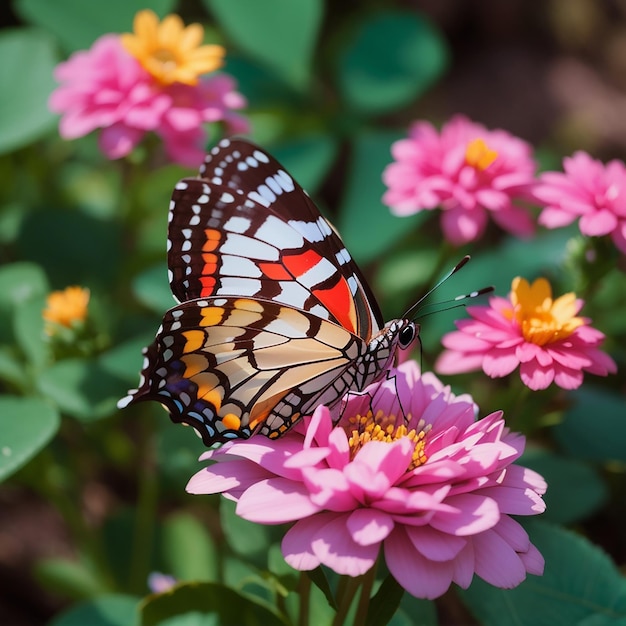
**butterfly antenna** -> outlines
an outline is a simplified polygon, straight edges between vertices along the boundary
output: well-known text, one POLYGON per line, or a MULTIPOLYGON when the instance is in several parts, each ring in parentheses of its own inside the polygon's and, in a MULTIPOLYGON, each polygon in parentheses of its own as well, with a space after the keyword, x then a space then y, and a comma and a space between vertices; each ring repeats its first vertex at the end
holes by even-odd
MULTIPOLYGON (((447 280, 467 264, 471 257, 467 254, 424 295, 406 311, 403 317, 404 319, 415 318, 415 313, 419 312, 419 308, 422 303, 447 280)), ((468 296, 460 296, 461 299, 468 296)))
POLYGON ((471 299, 493 292, 495 290, 493 286, 489 286, 466 294, 459 295, 449 300, 428 304, 426 304, 415 311, 414 318, 419 315, 420 319, 436 313, 447 311, 467 306, 464 300, 471 299), (436 307, 438 308, 424 313, 423 311, 432 307, 436 307), (443 306, 449 304, 452 306, 443 306))

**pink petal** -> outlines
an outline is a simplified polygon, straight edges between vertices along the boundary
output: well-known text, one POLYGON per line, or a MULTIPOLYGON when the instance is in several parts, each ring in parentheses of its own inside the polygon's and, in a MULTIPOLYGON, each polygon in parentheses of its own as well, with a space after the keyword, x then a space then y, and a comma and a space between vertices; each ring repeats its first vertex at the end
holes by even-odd
POLYGON ((534 390, 546 389, 553 382, 555 373, 553 367, 549 367, 545 368, 538 365, 535 361, 532 361, 527 363, 523 363, 520 368, 520 376, 524 384, 531 389, 534 390))
POLYGON ((450 561, 444 562, 431 561, 422 556, 419 552, 411 548, 411 543, 404 528, 397 527, 384 543, 385 562, 391 573, 400 585, 412 595, 419 598, 434 599, 444 594, 451 585, 454 567, 450 561))
POLYGON ((467 536, 482 532, 494 526, 500 518, 500 511, 498 505, 493 499, 473 494, 462 494, 447 499, 446 503, 456 509, 455 513, 439 512, 431 519, 431 525, 437 530, 459 536, 467 536))
POLYGON ((487 214, 484 209, 477 207, 470 212, 460 208, 450 209, 442 212, 441 218, 442 224, 442 229, 446 238, 454 245, 459 246, 474 240, 478 238, 483 232, 486 226, 487 220, 487 214))
POLYGON ((494 530, 488 530, 473 537, 473 541, 475 553, 475 572, 488 583, 501 588, 514 588, 526 578, 526 569, 519 556, 511 546, 494 530))
POLYGON ((306 571, 314 569, 320 565, 320 560, 315 556, 311 543, 318 530, 333 519, 333 514, 327 513, 319 513, 310 517, 306 517, 296 522, 285 534, 281 543, 281 550, 286 561, 290 566, 299 571, 306 571))
POLYGON ((416 550, 426 558, 433 561, 448 561, 454 559, 467 544, 467 540, 464 538, 445 533, 440 532, 428 526, 422 526, 420 527, 406 527, 407 536, 408 536, 416 550))
POLYGON ((616 227, 618 222, 616 216, 611 211, 604 209, 582 216, 579 223, 579 226, 582 233, 588 236, 602 236, 611 233, 616 227))
POLYGON ((312 502, 305 486, 283 478, 269 478, 253 485, 242 494, 237 505, 236 511, 239 516, 250 521, 268 524, 281 523, 298 520, 318 512, 320 508, 312 502))
POLYGON ((379 543, 367 545, 356 544, 352 539, 346 526, 347 515, 336 516, 317 531, 311 545, 316 556, 321 562, 339 574, 353 576, 359 576, 371 569, 377 558, 379 550, 379 543))
POLYGON ((391 516, 379 510, 362 508, 355 510, 349 515, 346 526, 352 538, 357 544, 362 545, 380 544, 389 534, 394 529, 394 523, 391 516))

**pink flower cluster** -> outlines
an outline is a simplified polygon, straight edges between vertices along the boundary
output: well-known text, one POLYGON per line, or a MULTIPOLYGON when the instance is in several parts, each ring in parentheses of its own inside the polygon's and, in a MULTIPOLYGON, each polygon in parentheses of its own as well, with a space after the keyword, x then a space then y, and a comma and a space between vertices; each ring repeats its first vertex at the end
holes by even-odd
POLYGON ((563 161, 564 172, 546 172, 541 175, 539 184, 534 188, 533 194, 537 201, 545 206, 539 218, 539 223, 549 228, 558 228, 568 225, 578 219, 581 233, 588 236, 597 236, 610 235, 615 245, 622 253, 626 254, 626 166, 622 161, 614 160, 605 165, 580 150, 563 161))
POLYGON ((387 380, 370 386, 363 394, 349 394, 343 401, 340 420, 335 427, 328 408, 320 406, 279 440, 257 437, 225 444, 222 448, 206 452, 201 458, 213 462, 190 479, 187 490, 195 494, 219 493, 237 502, 237 514, 250 521, 265 524, 293 523, 281 543, 286 561, 297 570, 310 570, 322 564, 343 575, 358 576, 372 568, 382 548, 387 566, 399 583, 415 597, 434 598, 444 594, 453 581, 465 589, 475 574, 497 587, 510 588, 519 584, 528 573, 541 574, 545 563, 523 528, 510 515, 536 515, 544 510, 545 481, 535 472, 514 464, 524 450, 524 438, 506 429, 500 412, 475 421, 476 407, 468 396, 454 397, 431 372, 421 375, 415 363, 408 361, 391 372, 387 380))
POLYGON ((626 255, 626 166, 622 161, 614 160, 605 165, 581 151, 564 160, 564 172, 545 172, 536 179, 532 148, 528 143, 501 130, 490 130, 462 116, 455 116, 438 131, 430 123, 419 121, 410 128, 408 137, 392 144, 393 161, 382 174, 387 189, 382 199, 395 215, 403 216, 440 207, 442 230, 447 240, 458 246, 478 239, 484 232, 489 215, 502 228, 517 236, 528 236, 534 232, 533 218, 520 203, 538 204, 544 207, 538 219, 539 224, 551 228, 563 227, 579 219, 580 232, 590 237, 609 235, 618 249, 626 255))
POLYGON ((534 232, 534 224, 526 209, 518 205, 518 201, 530 199, 530 191, 534 183, 536 166, 530 145, 502 130, 490 130, 461 116, 456 116, 446 123, 439 132, 428 122, 417 122, 410 128, 409 137, 392 144, 392 154, 395 160, 384 170, 383 179, 388 188, 382 199, 395 215, 404 216, 441 207, 442 229, 446 238, 455 245, 461 245, 479 238, 485 230, 489 215, 502 228, 516 235, 529 236, 534 232))
POLYGON ((115 159, 128 155, 148 131, 154 132, 161 138, 170 159, 186 166, 197 168, 204 158, 207 135, 203 123, 223 121, 230 133, 245 133, 248 129, 248 121, 233 111, 245 107, 245 100, 235 89, 234 79, 226 74, 217 74, 201 79, 197 86, 178 83, 161 85, 123 48, 118 35, 104 35, 96 41, 90 50, 77 52, 56 68, 55 77, 61 84, 51 95, 49 105, 52 111, 62 114, 60 125, 61 136, 67 139, 75 139, 101 128, 99 140, 101 149, 108 158, 115 159))

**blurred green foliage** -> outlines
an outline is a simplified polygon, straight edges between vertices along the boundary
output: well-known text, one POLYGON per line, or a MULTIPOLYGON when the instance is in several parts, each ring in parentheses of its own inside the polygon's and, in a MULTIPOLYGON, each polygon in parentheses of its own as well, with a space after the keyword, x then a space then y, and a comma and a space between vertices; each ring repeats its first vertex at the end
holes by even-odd
MULTIPOLYGON (((164 261, 168 201, 175 182, 190 171, 154 161, 145 145, 124 162, 109 162, 98 152, 93 135, 70 143, 60 140, 46 103, 54 86, 53 67, 73 51, 88 48, 102 33, 130 31, 135 11, 149 6, 162 16, 178 7, 172 0, 109 0, 102 4, 70 0, 15 0, 12 8, 23 24, 0 31, 0 69, 0 408, 0 475, 5 487, 39 498, 59 512, 72 539, 71 556, 40 559, 33 572, 38 585, 68 606, 48 623, 54 626, 295 624, 297 591, 304 582, 277 557, 280 532, 240 520, 229 502, 186 496, 184 483, 197 469, 202 446, 190 429, 172 425, 158 406, 142 406, 118 412, 115 402, 136 384, 142 352, 172 301, 164 261), (92 290, 88 327, 65 346, 45 336, 41 314, 48 292, 76 283, 92 290), (169 594, 148 596, 147 577, 155 569, 173 574, 180 582, 169 594)), ((584 260, 594 244, 580 241, 573 228, 543 233, 525 242, 490 231, 483 241, 455 251, 442 242, 435 219, 422 214, 403 219, 393 217, 382 203, 381 171, 390 160, 390 144, 404 135, 416 101, 443 77, 454 61, 442 33, 420 13, 371 3, 365 10, 345 10, 321 0, 208 0, 180 7, 183 19, 200 21, 228 48, 228 67, 248 101, 254 139, 274 153, 313 196, 337 226, 356 261, 365 267, 387 317, 398 315, 467 251, 475 257, 471 264, 439 290, 439 301, 491 283, 504 295, 513 277, 547 275, 561 292, 574 288, 588 301, 584 312, 609 334, 606 348, 625 367, 624 279, 615 250, 599 247, 602 264, 584 260)), ((471 392, 485 414, 501 407, 532 441, 523 462, 548 477, 547 521, 576 527, 578 533, 538 522, 528 526, 532 538, 547 558, 546 575, 505 592, 478 581, 459 597, 483 624, 619 624, 626 619, 626 588, 616 565, 592 542, 595 518, 612 520, 610 529, 623 529, 626 449, 626 417, 622 376, 601 380, 572 394, 559 391, 520 400, 519 384, 512 378, 494 382, 480 375, 451 379, 456 391, 471 392)), ((423 320, 423 362, 428 369, 440 350, 440 338, 461 314, 457 309, 423 320)), ((434 604, 408 598, 388 617, 393 625, 438 623, 434 604)), ((310 594, 314 624, 331 623, 333 612, 315 585, 310 594)), ((546 148, 547 163, 559 157, 546 148)))

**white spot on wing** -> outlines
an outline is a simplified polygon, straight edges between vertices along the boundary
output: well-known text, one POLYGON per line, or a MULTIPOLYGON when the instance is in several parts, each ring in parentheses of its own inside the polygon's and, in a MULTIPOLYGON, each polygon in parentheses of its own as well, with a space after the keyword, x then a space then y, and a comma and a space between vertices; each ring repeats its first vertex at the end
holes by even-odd
POLYGON ((231 216, 228 220, 224 225, 224 230, 231 232, 238 233, 243 233, 248 230, 251 224, 250 220, 247 218, 239 216, 231 216))
POLYGON ((261 240, 272 244, 276 246, 280 249, 297 249, 302 247, 304 243, 302 235, 288 224, 284 222, 275 216, 270 215, 256 232, 256 237, 261 240))
POLYGON ((221 258, 222 265, 221 270, 221 274, 223 275, 253 278, 259 278, 262 274, 256 263, 249 259, 240 256, 222 255, 221 258))

